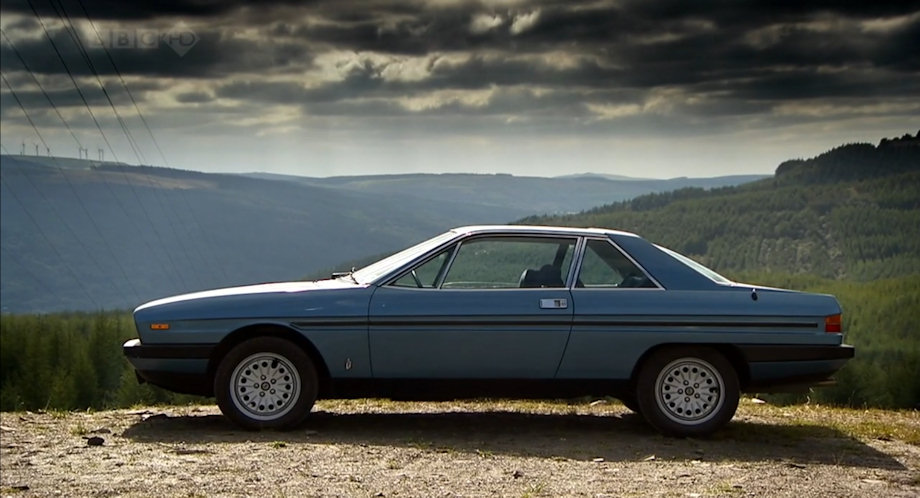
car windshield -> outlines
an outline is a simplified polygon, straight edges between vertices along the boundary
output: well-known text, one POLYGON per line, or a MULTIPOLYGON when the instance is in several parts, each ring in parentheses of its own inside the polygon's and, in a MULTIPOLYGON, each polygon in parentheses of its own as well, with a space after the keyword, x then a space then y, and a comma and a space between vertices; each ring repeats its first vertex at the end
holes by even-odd
POLYGON ((449 231, 403 250, 354 272, 352 276, 357 283, 362 284, 368 284, 376 281, 383 276, 400 267, 458 235, 454 231, 449 231))
POLYGON ((655 245, 660 249, 682 263, 715 282, 721 284, 732 284, 732 281, 703 265, 681 254, 661 246, 655 245))

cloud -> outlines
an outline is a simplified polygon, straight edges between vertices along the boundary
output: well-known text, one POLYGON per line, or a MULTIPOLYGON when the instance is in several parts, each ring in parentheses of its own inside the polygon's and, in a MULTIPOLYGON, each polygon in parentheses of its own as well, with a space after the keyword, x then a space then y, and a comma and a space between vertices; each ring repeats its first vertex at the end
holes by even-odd
POLYGON ((138 0, 130 2, 115 0, 83 0, 79 7, 71 3, 54 4, 50 2, 43 2, 24 0, 4 0, 3 11, 32 14, 32 5, 43 16, 57 16, 60 5, 70 17, 84 17, 86 13, 93 19, 115 19, 126 20, 151 19, 165 17, 194 17, 205 18, 218 16, 233 10, 244 4, 242 0, 228 0, 216 2, 204 0, 138 0))
POLYGON ((642 107, 638 104, 617 104, 595 103, 587 103, 586 106, 590 112, 598 116, 598 119, 606 120, 638 115, 642 112, 642 107))
POLYGON ((475 14, 470 23, 470 32, 477 36, 488 32, 504 24, 504 20, 501 15, 493 14, 475 14))
POLYGON ((511 35, 518 35, 530 29, 535 26, 539 19, 540 14, 540 10, 538 9, 528 13, 515 16, 510 28, 511 35))
POLYGON ((214 96, 209 93, 205 92, 183 92, 175 96, 175 100, 180 103, 186 104, 191 103, 205 103, 214 101, 214 96))
MULTIPOLYGON (((429 136, 439 134, 567 134, 579 136, 730 133, 740 129, 786 127, 797 119, 821 121, 834 128, 842 115, 852 124, 909 121, 901 111, 920 88, 920 8, 908 2, 725 2, 713 0, 626 0, 412 1, 382 0, 303 3, 283 0, 259 2, 194 0, 142 1, 84 0, 88 14, 108 42, 114 68, 78 5, 63 2, 87 45, 87 55, 107 85, 116 82, 115 67, 129 82, 143 111, 170 129, 220 130, 232 138, 244 128, 248 134, 283 134, 320 125, 358 136, 388 132, 429 136), (111 37, 134 33, 170 34, 180 28, 195 33, 198 42, 181 56, 166 44, 114 46, 111 37)), ((79 126, 86 124, 82 103, 25 0, 11 0, 0 5, 3 28, 48 90, 55 104, 71 113, 79 126)), ((95 88, 95 76, 49 3, 34 2, 75 78, 87 92, 92 108, 108 106, 95 88)), ((48 105, 5 40, 0 47, 0 67, 30 110, 49 124, 48 105)), ((22 124, 9 91, 1 88, 3 123, 22 124)))

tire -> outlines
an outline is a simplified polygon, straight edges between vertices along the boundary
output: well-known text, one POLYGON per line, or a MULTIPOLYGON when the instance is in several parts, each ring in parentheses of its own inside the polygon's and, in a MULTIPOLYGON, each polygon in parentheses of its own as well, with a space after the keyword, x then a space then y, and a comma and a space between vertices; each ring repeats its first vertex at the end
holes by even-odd
POLYGON ((218 405, 225 416, 238 425, 248 430, 271 429, 291 429, 302 423, 312 408, 318 394, 318 381, 315 367, 307 354, 294 343, 277 337, 263 336, 247 340, 232 348, 221 360, 215 373, 214 390, 218 405))
POLYGON ((734 415, 739 401, 740 391, 737 373, 730 363, 717 351, 703 347, 681 347, 662 349, 652 354, 644 363, 638 376, 636 398, 642 415, 655 428, 666 435, 682 437, 707 435, 726 425, 734 415))

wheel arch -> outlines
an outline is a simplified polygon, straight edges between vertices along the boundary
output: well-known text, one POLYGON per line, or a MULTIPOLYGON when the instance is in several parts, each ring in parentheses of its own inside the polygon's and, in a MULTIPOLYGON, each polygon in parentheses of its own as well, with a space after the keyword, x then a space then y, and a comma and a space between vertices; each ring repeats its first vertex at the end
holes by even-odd
POLYGON ((656 345, 650 348, 643 353, 634 365, 630 377, 630 384, 635 387, 640 370, 648 359, 657 352, 664 349, 678 349, 682 347, 704 347, 713 349, 719 353, 731 364, 735 371, 738 378, 739 385, 742 391, 746 388, 750 380, 750 369, 743 355, 739 349, 732 344, 716 343, 691 343, 664 343, 656 345))
POLYGON ((213 385, 215 373, 221 360, 232 348, 246 340, 256 337, 265 336, 277 337, 294 343, 308 355, 313 363, 318 377, 319 385, 318 393, 320 396, 327 391, 331 376, 327 366, 317 348, 307 337, 288 326, 275 323, 261 323, 248 325, 235 330, 229 334, 215 347, 210 356, 207 370, 209 382, 213 385))

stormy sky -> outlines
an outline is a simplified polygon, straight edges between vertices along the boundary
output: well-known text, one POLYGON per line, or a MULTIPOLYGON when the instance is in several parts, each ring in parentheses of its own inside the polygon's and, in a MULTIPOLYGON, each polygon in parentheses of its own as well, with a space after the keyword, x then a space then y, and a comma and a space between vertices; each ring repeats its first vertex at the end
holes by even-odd
POLYGON ((920 6, 915 2, 648 0, 596 1, 331 1, 327 2, 190 0, 11 0, 2 2, 2 142, 5 153, 33 153, 39 140, 22 107, 55 155, 76 157, 82 144, 94 159, 103 147, 107 159, 208 171, 264 171, 314 176, 416 172, 472 172, 548 176, 587 172, 658 178, 772 172, 783 159, 813 156, 844 142, 873 142, 920 129, 920 6))

